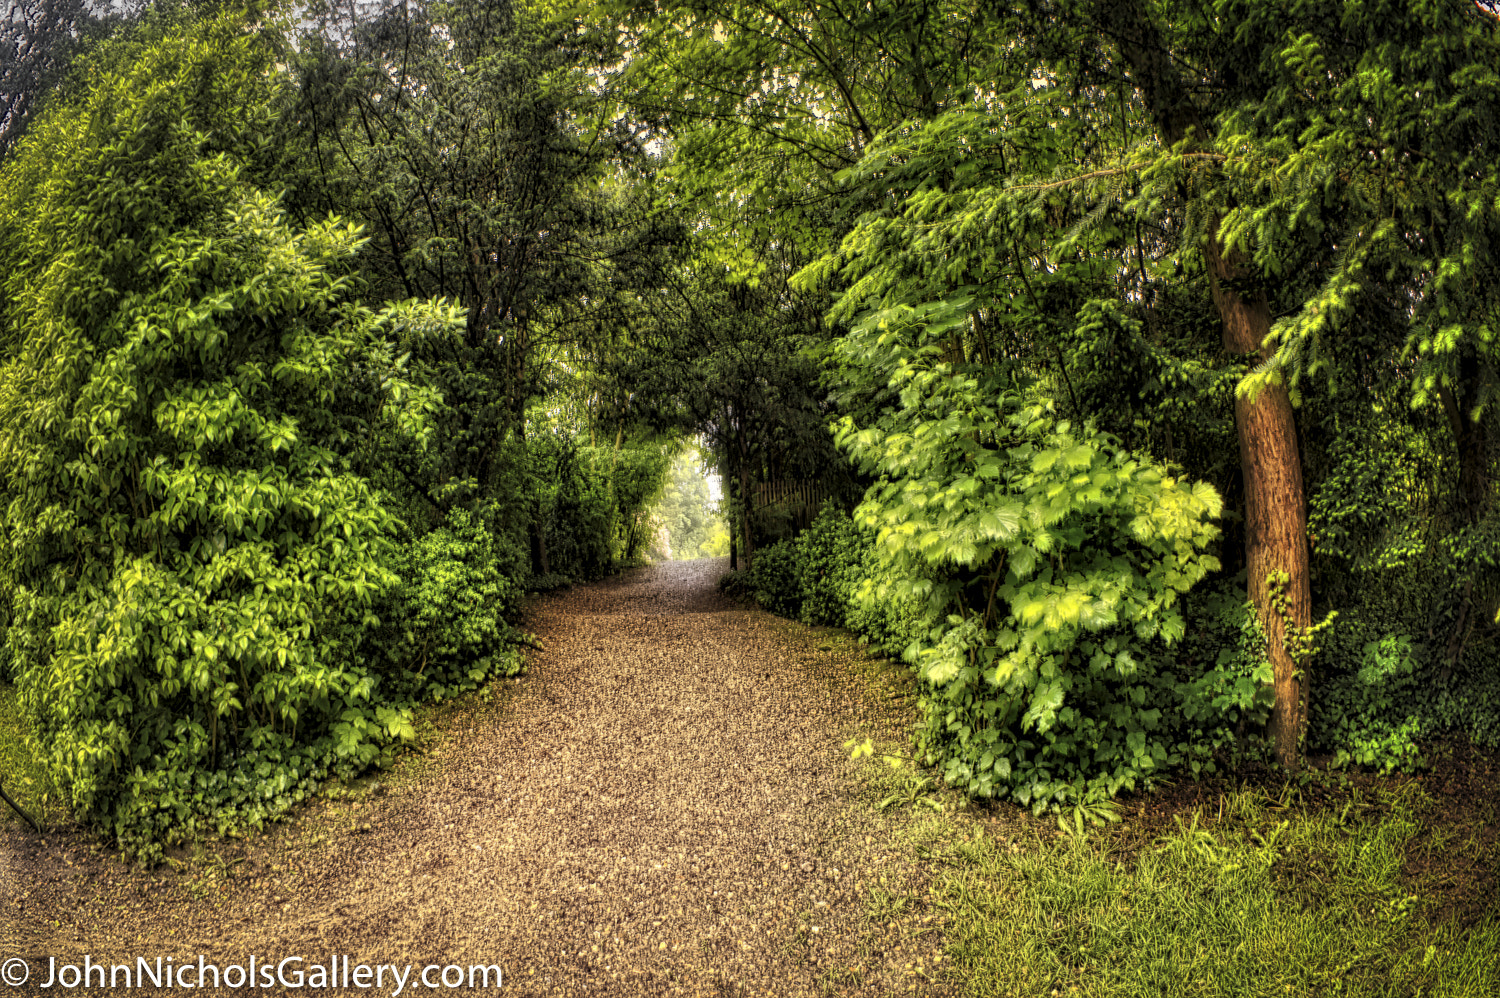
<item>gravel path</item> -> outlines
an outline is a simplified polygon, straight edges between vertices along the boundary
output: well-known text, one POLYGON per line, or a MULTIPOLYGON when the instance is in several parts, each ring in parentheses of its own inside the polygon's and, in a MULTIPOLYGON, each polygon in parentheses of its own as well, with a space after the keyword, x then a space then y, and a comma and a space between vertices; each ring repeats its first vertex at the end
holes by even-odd
MULTIPOLYGON (((51 836, 45 848, 18 829, 0 834, 0 960, 15 954, 71 961, 168 957, 226 965, 303 956, 305 970, 335 954, 366 964, 416 965, 403 993, 411 993, 423 965, 497 964, 505 973, 503 992, 520 995, 866 995, 951 993, 941 969, 938 918, 924 907, 926 877, 864 794, 840 744, 856 732, 890 736, 905 719, 892 692, 842 666, 827 637, 732 602, 715 592, 722 560, 658 565, 538 600, 529 625, 546 644, 500 704, 457 711, 438 747, 415 774, 350 798, 312 805, 300 819, 246 844, 230 844, 186 863, 183 872, 139 873, 90 853, 90 839, 75 831, 51 836)), ((288 990, 286 994, 392 994, 391 978, 383 988, 288 990)), ((47 979, 44 958, 29 987, 47 979)))

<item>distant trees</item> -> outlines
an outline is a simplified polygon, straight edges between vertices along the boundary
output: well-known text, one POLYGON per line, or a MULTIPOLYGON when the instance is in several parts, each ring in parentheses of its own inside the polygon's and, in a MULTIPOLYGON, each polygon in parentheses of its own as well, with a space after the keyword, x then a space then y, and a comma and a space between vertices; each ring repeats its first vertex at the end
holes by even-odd
POLYGON ((725 280, 721 266, 711 261, 696 261, 670 272, 645 305, 645 316, 634 339, 601 365, 616 383, 631 386, 623 412, 662 431, 700 438, 724 481, 729 514, 733 522, 735 560, 752 555, 755 544, 747 500, 755 483, 784 478, 842 478, 847 467, 834 448, 828 422, 834 410, 828 392, 820 386, 818 363, 806 349, 816 342, 814 318, 799 313, 799 301, 771 274, 755 285, 725 280))
MULTIPOLYGON (((309 218, 333 210, 363 220, 370 235, 364 274, 372 292, 383 298, 444 297, 463 304, 462 335, 410 342, 412 368, 441 395, 440 429, 422 467, 410 473, 430 491, 447 482, 473 481, 482 497, 495 495, 508 466, 522 459, 528 405, 551 391, 549 366, 561 349, 610 340, 632 272, 654 243, 627 184, 610 180, 643 165, 635 135, 589 92, 583 71, 614 57, 613 41, 528 14, 504 0, 465 0, 449 4, 402 4, 352 22, 326 10, 296 58, 297 91, 287 116, 289 207, 309 218)), ((540 509, 531 509, 528 531, 533 573, 549 569, 540 509)))
POLYGON ((86 0, 13 0, 6 8, 6 18, 0 25, 0 162, 11 151, 24 134, 51 92, 63 83, 74 58, 90 40, 98 40, 122 24, 136 18, 146 6, 144 0, 120 3, 97 3, 86 0))
POLYGON ((665 542, 664 547, 653 550, 653 556, 681 560, 689 560, 705 556, 701 549, 711 541, 721 524, 708 488, 698 454, 689 449, 681 452, 673 460, 670 473, 654 512, 661 540, 665 542))

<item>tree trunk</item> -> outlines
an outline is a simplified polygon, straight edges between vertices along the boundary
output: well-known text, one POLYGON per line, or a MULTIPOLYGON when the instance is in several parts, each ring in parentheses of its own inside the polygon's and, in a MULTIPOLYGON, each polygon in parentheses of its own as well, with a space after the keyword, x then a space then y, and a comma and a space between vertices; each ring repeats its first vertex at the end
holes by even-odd
POLYGON ((748 468, 742 460, 740 471, 740 490, 743 509, 742 514, 742 530, 743 542, 742 549, 744 553, 745 564, 748 569, 752 562, 754 547, 752 528, 753 510, 752 500, 749 490, 748 468))
MULTIPOLYGON (((1278 761, 1286 768, 1297 767, 1307 708, 1306 678, 1288 652, 1286 628, 1307 629, 1311 615, 1306 510, 1295 418, 1285 386, 1269 385, 1252 398, 1235 398, 1235 413, 1245 493, 1247 588, 1267 637, 1274 674, 1275 703, 1270 728, 1278 761), (1273 603, 1268 577, 1277 572, 1286 573, 1284 616, 1273 603)), ((1105 0, 1096 8, 1101 29, 1115 40, 1129 71, 1128 85, 1139 88, 1163 144, 1171 147, 1188 139, 1206 140, 1210 135, 1160 33, 1137 0, 1105 0)), ((1243 253, 1226 254, 1220 242, 1217 217, 1210 224, 1205 257, 1215 302, 1223 322, 1222 343, 1227 352, 1264 358, 1270 355, 1263 344, 1271 326, 1270 308, 1262 291, 1241 292, 1243 278, 1252 276, 1243 253)))
POLYGON ((1480 521, 1489 510, 1492 500, 1489 466, 1489 446, 1484 422, 1474 417, 1481 376, 1479 360, 1473 349, 1464 349, 1460 355, 1456 385, 1458 394, 1446 386, 1439 387, 1440 399, 1454 437, 1459 465, 1458 505, 1455 526, 1468 526, 1480 521))
MULTIPOLYGON (((1253 398, 1236 395, 1235 410, 1245 492, 1245 535, 1248 590, 1268 642, 1268 655, 1273 666, 1275 703, 1269 729, 1278 761, 1286 768, 1297 768, 1307 715, 1307 678, 1288 648, 1287 625, 1305 633, 1311 622, 1311 608, 1305 496, 1293 408, 1284 384, 1264 386, 1253 398), (1274 605, 1269 578, 1275 573, 1284 573, 1287 579, 1282 594, 1285 614, 1274 605)), ((1271 352, 1263 345, 1271 324, 1270 308, 1263 294, 1256 292, 1247 300, 1230 283, 1244 274, 1242 254, 1224 255, 1216 235, 1209 239, 1206 256, 1215 301, 1223 320, 1222 344, 1227 352, 1267 359, 1271 352)))
MULTIPOLYGON (((1493 490, 1490 473, 1490 455, 1487 428, 1482 419, 1474 418, 1480 387, 1481 368, 1477 354, 1470 347, 1460 354, 1456 384, 1457 394, 1447 386, 1439 386, 1439 397, 1453 433, 1459 466, 1459 480, 1452 526, 1461 529, 1475 526, 1489 513, 1493 504, 1493 490)), ((1454 624, 1445 647, 1443 676, 1448 675, 1463 653, 1476 613, 1473 594, 1474 578, 1471 574, 1464 585, 1454 624)), ((1492 619, 1496 613, 1492 603, 1482 608, 1485 617, 1492 619)))
POLYGON ((533 518, 529 527, 529 535, 532 570, 534 575, 545 575, 550 574, 550 566, 545 537, 541 523, 537 518, 533 518))

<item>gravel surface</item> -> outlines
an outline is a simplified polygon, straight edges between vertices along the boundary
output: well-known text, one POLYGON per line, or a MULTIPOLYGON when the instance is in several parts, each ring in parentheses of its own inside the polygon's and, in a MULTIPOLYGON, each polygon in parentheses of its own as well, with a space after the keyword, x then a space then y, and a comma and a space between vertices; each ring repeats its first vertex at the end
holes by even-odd
MULTIPOLYGON (((784 621, 720 596, 713 585, 726 566, 722 560, 657 565, 537 600, 529 624, 546 648, 530 655, 528 675, 486 706, 477 697, 448 711, 441 736, 425 759, 343 797, 306 806, 296 819, 252 840, 215 846, 154 872, 129 870, 76 830, 49 834, 45 845, 16 827, 0 833, 0 961, 19 953, 35 965, 30 985, 0 994, 41 994, 49 955, 60 963, 145 958, 226 965, 302 956, 304 972, 338 954, 357 964, 416 965, 403 993, 411 993, 423 965, 499 965, 506 993, 522 995, 872 995, 953 993, 941 959, 941 918, 925 906, 930 869, 914 864, 890 816, 878 812, 841 744, 854 734, 893 738, 911 719, 894 669, 882 674, 844 638, 784 621)), ((385 976, 383 988, 256 990, 254 994, 392 994, 395 985, 385 976)))

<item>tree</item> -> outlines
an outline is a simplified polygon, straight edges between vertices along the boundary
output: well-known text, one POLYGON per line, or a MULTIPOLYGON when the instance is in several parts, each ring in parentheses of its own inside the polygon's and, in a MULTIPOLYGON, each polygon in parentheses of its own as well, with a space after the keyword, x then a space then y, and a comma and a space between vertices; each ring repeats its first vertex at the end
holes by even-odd
POLYGON ((659 525, 658 536, 663 543, 655 549, 655 556, 676 560, 690 560, 700 557, 700 548, 710 540, 719 521, 715 514, 699 454, 691 447, 680 452, 673 460, 668 480, 652 516, 659 525))
MULTIPOLYGON (((1302 375, 1318 370, 1346 388, 1371 376, 1371 344, 1384 344, 1373 363, 1415 379, 1411 402, 1421 408, 1443 398, 1460 452, 1460 509, 1481 510, 1490 499, 1482 424, 1487 374, 1482 330, 1493 299, 1422 275, 1456 273, 1490 241, 1482 154, 1495 130, 1469 107, 1491 107, 1493 24, 1461 2, 1373 11, 1363 4, 1333 16, 1325 5, 1227 5, 1210 24, 1191 6, 1154 8, 1109 0, 996 11, 1019 40, 997 58, 984 99, 881 135, 850 174, 874 211, 804 279, 841 292, 835 320, 853 322, 865 308, 914 307, 929 349, 956 363, 1009 366, 1015 384, 1032 375, 1073 416, 1103 420, 1128 440, 1155 426, 1168 431, 1152 443, 1175 451, 1182 438, 1181 404, 1200 416, 1213 397, 1233 398, 1242 472, 1225 486, 1244 511, 1247 580, 1275 664, 1277 757, 1294 766, 1306 717, 1306 663, 1313 629, 1302 459, 1294 408, 1302 375), (1217 350, 1205 355, 1199 317, 1181 283, 1204 279, 1221 331, 1217 350), (1331 335, 1363 311, 1397 335, 1331 335), (1464 318, 1437 335, 1434 314, 1464 318), (1433 251, 1446 243, 1467 248, 1446 258, 1433 251), (1460 214, 1443 202, 1456 196, 1471 209, 1460 214), (1121 363, 1142 380, 1120 384, 1121 363), (1430 46, 1434 25, 1445 43, 1430 46)), ((850 381, 884 385, 900 366, 862 373, 851 365, 850 381)))
POLYGON ((368 762, 375 750, 359 732, 404 724, 399 713, 370 703, 380 676, 359 653, 372 601, 396 581, 385 563, 396 521, 369 483, 349 470, 356 412, 367 426, 382 419, 382 398, 359 392, 361 369, 392 385, 394 372, 382 360, 383 326, 446 321, 439 308, 412 305, 376 314, 352 300, 349 261, 361 244, 357 229, 336 218, 294 229, 273 199, 248 182, 243 164, 269 135, 275 87, 273 37, 246 29, 242 15, 226 14, 197 23, 154 21, 98 53, 88 89, 52 106, 0 173, 0 258, 5 259, 3 338, 9 349, 0 374, 0 471, 4 476, 6 647, 23 708, 34 725, 42 756, 80 814, 114 834, 128 848, 148 851, 204 822, 235 821, 215 811, 240 803, 263 814, 292 793, 284 767, 255 775, 260 752, 283 753, 323 735, 325 757, 368 762), (218 769, 232 759, 243 766, 236 781, 218 769))
MULTIPOLYGON (((441 394, 439 443, 407 477, 432 496, 447 483, 473 481, 482 496, 498 496, 509 465, 522 458, 528 405, 550 391, 547 359, 609 326, 610 308, 629 281, 630 259, 652 241, 634 224, 628 185, 605 183, 607 171, 638 154, 632 133, 609 120, 608 106, 592 98, 575 74, 613 52, 569 23, 548 21, 499 0, 466 0, 461 3, 387 6, 372 18, 345 22, 323 9, 320 31, 307 37, 298 63, 299 97, 291 111, 293 147, 302 164, 288 202, 308 218, 332 209, 365 219, 373 235, 366 273, 375 294, 396 298, 442 297, 463 304, 462 333, 410 342, 415 376, 441 394)), ((549 572, 541 509, 533 501, 527 515, 533 573, 549 572)))

